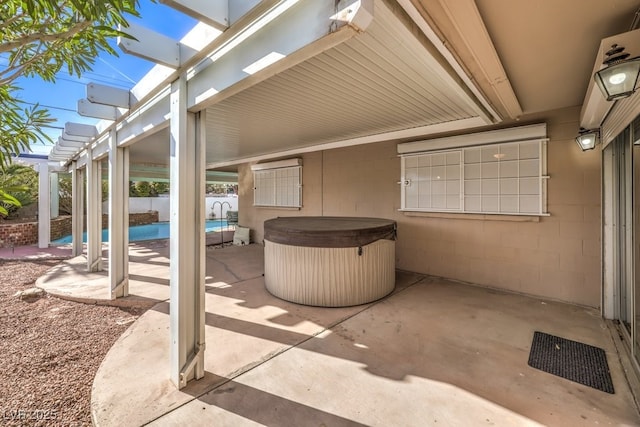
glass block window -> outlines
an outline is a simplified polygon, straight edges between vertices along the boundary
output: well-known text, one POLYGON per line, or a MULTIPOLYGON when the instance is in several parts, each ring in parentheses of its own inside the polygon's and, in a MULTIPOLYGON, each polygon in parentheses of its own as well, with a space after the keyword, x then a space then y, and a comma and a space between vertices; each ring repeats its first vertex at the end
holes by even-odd
POLYGON ((535 140, 531 141, 515 142, 466 147, 458 149, 406 154, 401 156, 402 176, 401 182, 402 192, 402 210, 425 211, 448 211, 472 213, 541 215, 546 213, 546 140, 535 140))
POLYGON ((410 185, 405 186, 405 204, 408 209, 460 210, 461 206, 462 182, 461 151, 447 152, 410 156, 405 159, 405 180, 409 181, 410 185))
POLYGON ((285 207, 301 207, 301 190, 302 166, 295 166, 293 167, 287 167, 254 171, 254 206, 285 207))

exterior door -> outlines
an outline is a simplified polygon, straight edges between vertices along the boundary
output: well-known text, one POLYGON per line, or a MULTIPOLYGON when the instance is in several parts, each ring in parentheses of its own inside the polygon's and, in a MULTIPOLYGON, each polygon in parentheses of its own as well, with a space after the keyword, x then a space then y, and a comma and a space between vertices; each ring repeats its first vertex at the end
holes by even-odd
POLYGON ((612 143, 614 170, 614 209, 613 222, 615 242, 614 246, 615 272, 616 316, 630 340, 633 340, 634 333, 633 314, 635 307, 633 299, 634 290, 633 245, 633 221, 632 198, 633 192, 632 155, 630 135, 630 131, 627 127, 612 143))
POLYGON ((640 277, 640 117, 635 119, 629 130, 631 143, 632 159, 632 219, 633 217, 632 244, 633 251, 632 258, 632 265, 633 285, 631 298, 633 302, 633 331, 631 335, 632 339, 632 352, 636 361, 640 364, 640 277))

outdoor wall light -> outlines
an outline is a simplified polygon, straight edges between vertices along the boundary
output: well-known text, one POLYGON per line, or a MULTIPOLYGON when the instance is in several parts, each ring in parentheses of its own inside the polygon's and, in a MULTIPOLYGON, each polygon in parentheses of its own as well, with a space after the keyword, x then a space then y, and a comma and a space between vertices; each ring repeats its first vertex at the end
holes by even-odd
POLYGON ((594 74, 594 78, 601 91, 608 101, 624 98, 630 96, 637 89, 638 79, 640 72, 640 57, 627 59, 631 54, 624 52, 624 47, 614 44, 607 53, 603 63, 607 66, 594 74))
POLYGON ((581 128, 579 135, 576 139, 577 143, 583 151, 591 150, 594 149, 598 139, 598 130, 586 130, 581 128))

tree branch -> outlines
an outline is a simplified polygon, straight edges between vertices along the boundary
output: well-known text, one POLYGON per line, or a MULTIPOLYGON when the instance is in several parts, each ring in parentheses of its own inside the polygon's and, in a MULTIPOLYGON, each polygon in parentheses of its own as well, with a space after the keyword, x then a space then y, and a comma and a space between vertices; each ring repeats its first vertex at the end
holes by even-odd
POLYGON ((8 27, 15 22, 23 19, 26 15, 23 10, 23 12, 15 15, 5 20, 0 24, 0 28, 6 28, 8 27))
POLYGON ((72 26, 66 31, 54 34, 49 34, 33 33, 24 35, 11 41, 0 44, 0 53, 8 52, 12 50, 31 43, 39 41, 44 43, 57 41, 63 39, 67 39, 71 38, 80 32, 88 28, 92 25, 92 22, 86 21, 82 21, 72 26))
MULTIPOLYGON (((9 84, 15 80, 23 74, 25 69, 29 66, 39 61, 43 57, 45 56, 46 52, 39 51, 38 53, 28 60, 24 62, 19 63, 19 65, 11 65, 4 70, 0 71, 0 85, 5 85, 9 84), (7 73, 11 73, 8 77, 4 77, 7 73)), ((20 61, 16 61, 17 58, 23 54, 21 53, 17 55, 11 63, 13 64, 20 61)), ((37 50, 39 50, 43 45, 43 43, 40 43, 37 50)))

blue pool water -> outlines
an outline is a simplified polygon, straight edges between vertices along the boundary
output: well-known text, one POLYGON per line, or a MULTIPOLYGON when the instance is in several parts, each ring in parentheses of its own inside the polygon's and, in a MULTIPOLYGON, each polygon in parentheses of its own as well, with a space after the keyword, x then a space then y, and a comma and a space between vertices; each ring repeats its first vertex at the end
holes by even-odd
MULTIPOLYGON (((129 227, 129 242, 159 239, 165 239, 169 238, 170 230, 170 222, 159 222, 146 225, 133 226, 129 227)), ((205 226, 205 232, 219 231, 227 226, 227 220, 207 220, 205 226)), ((51 242, 55 244, 63 244, 72 243, 72 236, 69 235, 51 242)), ((102 229, 102 242, 108 242, 109 233, 107 229, 102 229)), ((83 235, 83 242, 86 242, 86 231, 83 235)))

